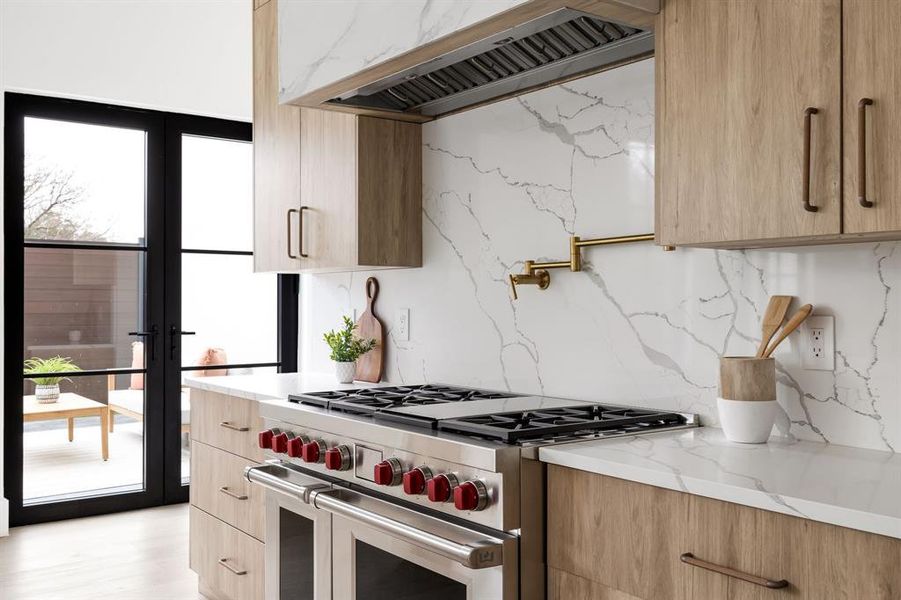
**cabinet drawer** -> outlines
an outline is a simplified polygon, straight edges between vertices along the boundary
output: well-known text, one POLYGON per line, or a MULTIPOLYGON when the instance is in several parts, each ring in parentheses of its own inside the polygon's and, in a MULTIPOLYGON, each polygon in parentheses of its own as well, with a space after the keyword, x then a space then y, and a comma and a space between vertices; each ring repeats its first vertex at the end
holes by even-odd
POLYGON ((642 600, 634 596, 611 588, 599 583, 588 580, 554 568, 548 568, 548 600, 642 600))
POLYGON ((194 440, 191 451, 191 484, 190 488, 191 504, 254 537, 264 542, 264 492, 262 488, 250 484, 243 476, 245 468, 256 463, 194 440))
POLYGON ((683 550, 704 561, 743 573, 776 581, 785 579, 790 585, 781 589, 772 589, 700 567, 684 565, 685 598, 716 598, 726 600, 776 600, 784 598, 811 600, 852 600, 856 599, 889 600, 901 597, 901 541, 886 537, 707 498, 692 496, 683 550))
POLYGON ((197 508, 192 506, 190 512, 190 566, 198 575, 203 583, 212 588, 217 594, 232 600, 256 600, 263 598, 264 586, 264 544, 197 508))
POLYGON ((262 460, 262 454, 258 446, 258 433, 262 427, 258 412, 258 403, 254 401, 196 389, 191 391, 191 431, 192 439, 249 459, 258 461, 262 460))
POLYGON ((679 560, 679 543, 688 508, 688 495, 566 468, 550 465, 548 471, 548 566, 637 597, 649 600, 678 598, 683 566, 679 560))

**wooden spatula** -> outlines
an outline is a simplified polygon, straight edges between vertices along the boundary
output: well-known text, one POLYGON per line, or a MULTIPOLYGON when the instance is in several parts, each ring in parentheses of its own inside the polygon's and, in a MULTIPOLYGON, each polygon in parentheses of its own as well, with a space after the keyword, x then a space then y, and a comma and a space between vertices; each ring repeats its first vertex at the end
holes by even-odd
POLYGON ((772 354, 777 346, 802 324, 805 319, 811 314, 813 307, 810 303, 799 308, 786 323, 779 335, 766 351, 763 357, 768 359, 772 354))
POLYGON ((769 301, 762 322, 762 338, 756 354, 758 358, 764 357, 769 343, 782 324, 793 297, 784 295, 773 295, 769 301))

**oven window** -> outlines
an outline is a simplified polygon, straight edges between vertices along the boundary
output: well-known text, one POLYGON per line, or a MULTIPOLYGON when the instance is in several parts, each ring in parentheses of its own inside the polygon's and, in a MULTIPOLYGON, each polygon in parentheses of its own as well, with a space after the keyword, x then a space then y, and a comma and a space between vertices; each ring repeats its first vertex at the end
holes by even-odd
POLYGON ((465 585, 360 541, 355 540, 355 569, 356 595, 358 599, 375 600, 466 600, 467 594, 465 585))
POLYGON ((281 509, 279 517, 279 555, 280 600, 312 600, 314 587, 314 566, 313 562, 314 550, 314 522, 288 510, 281 509))

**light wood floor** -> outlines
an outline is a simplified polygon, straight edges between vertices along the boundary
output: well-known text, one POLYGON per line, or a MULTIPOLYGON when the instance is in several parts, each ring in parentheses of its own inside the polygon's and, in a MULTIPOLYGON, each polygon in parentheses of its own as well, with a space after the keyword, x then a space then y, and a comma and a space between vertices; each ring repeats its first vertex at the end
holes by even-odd
POLYGON ((188 567, 188 504, 171 506, 14 528, 8 538, 0 538, 0 597, 4 600, 185 600, 203 598, 197 594, 197 577, 188 567))

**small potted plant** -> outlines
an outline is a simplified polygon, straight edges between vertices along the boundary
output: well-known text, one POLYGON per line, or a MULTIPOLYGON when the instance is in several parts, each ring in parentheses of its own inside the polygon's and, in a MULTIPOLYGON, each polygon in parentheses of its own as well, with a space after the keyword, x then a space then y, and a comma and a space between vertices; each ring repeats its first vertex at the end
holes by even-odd
POLYGON ((332 330, 324 334, 324 339, 331 349, 330 358, 335 364, 336 376, 339 383, 352 383, 355 374, 356 360, 376 346, 376 341, 373 339, 365 340, 355 336, 354 331, 355 327, 353 321, 347 316, 343 316, 344 327, 336 331, 332 330))
MULTIPOLYGON (((51 358, 31 358, 24 361, 24 375, 56 374, 60 373, 81 371, 80 367, 74 364, 71 359, 67 357, 56 356, 51 358)), ((67 377, 54 375, 45 377, 31 377, 35 385, 35 396, 38 403, 45 404, 54 403, 58 401, 60 394, 59 382, 67 377)))

